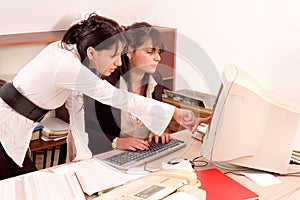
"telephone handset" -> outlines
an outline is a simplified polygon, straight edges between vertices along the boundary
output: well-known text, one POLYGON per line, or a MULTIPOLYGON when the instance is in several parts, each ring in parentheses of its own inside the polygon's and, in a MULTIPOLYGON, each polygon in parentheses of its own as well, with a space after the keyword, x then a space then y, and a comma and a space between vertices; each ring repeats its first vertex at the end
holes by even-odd
POLYGON ((199 189, 200 183, 197 179, 197 175, 193 172, 185 170, 173 169, 164 169, 157 172, 151 173, 144 177, 131 181, 96 198, 98 200, 108 200, 115 199, 128 200, 126 199, 135 200, 153 200, 162 199, 167 196, 177 191, 181 191, 189 193, 191 190, 193 195, 198 193, 194 191, 201 191, 203 197, 203 192, 205 193, 205 197, 200 199, 205 199, 206 195, 205 191, 199 189), (187 186, 189 187, 182 187, 187 186), (182 190, 179 189, 182 188, 182 190))
POLYGON ((172 169, 165 169, 155 172, 149 174, 148 176, 157 176, 157 175, 161 176, 177 178, 179 179, 186 180, 188 185, 199 186, 197 187, 201 186, 201 184, 199 180, 197 180, 197 176, 195 172, 190 171, 186 170, 172 169))

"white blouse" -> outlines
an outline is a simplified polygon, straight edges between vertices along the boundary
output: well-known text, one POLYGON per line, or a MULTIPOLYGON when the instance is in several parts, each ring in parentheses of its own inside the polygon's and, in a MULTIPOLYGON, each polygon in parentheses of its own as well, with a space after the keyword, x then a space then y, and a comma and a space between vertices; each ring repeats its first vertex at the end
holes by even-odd
MULTIPOLYGON (((54 109, 59 107, 65 103, 70 115, 70 128, 76 149, 76 156, 73 160, 79 160, 89 158, 92 154, 88 147, 88 136, 85 131, 84 122, 83 94, 89 96, 102 103, 107 104, 125 111, 140 119, 149 130, 159 135, 161 135, 166 128, 173 115, 175 107, 164 103, 146 98, 114 87, 106 81, 99 78, 81 63, 76 48, 70 51, 61 48, 60 42, 55 42, 50 44, 44 49, 32 60, 20 70, 13 80, 14 86, 26 97, 40 107, 46 109, 54 109)), ((22 165, 30 140, 33 129, 37 124, 12 110, 5 102, 0 99, 0 140, 2 145, 9 156, 20 166, 22 165)))
MULTIPOLYGON (((120 137, 134 137, 142 139, 147 139, 151 133, 147 127, 137 118, 133 116, 129 113, 125 111, 121 111, 121 126, 120 137)), ((152 99, 152 94, 157 83, 151 75, 149 78, 148 85, 146 93, 146 97, 152 99)), ((128 91, 128 85, 124 79, 125 78, 120 77, 120 88, 128 91)))

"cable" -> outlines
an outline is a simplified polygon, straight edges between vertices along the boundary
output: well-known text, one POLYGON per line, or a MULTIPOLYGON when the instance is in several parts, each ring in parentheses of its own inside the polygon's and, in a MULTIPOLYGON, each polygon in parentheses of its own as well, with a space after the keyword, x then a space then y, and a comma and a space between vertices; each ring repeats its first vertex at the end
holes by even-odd
POLYGON ((194 167, 199 167, 199 168, 207 166, 209 164, 208 161, 207 161, 203 159, 202 161, 203 156, 198 156, 196 157, 191 161, 194 169, 194 167))

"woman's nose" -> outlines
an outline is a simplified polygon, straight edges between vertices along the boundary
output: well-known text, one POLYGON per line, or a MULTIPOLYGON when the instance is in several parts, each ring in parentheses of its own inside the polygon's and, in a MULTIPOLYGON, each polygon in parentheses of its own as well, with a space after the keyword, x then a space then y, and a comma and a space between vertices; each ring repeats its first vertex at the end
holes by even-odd
POLYGON ((159 62, 161 59, 161 57, 159 53, 157 51, 155 54, 155 55, 154 59, 156 59, 154 60, 159 62))
POLYGON ((120 67, 122 64, 121 56, 118 56, 118 59, 117 57, 114 63, 116 66, 120 67))

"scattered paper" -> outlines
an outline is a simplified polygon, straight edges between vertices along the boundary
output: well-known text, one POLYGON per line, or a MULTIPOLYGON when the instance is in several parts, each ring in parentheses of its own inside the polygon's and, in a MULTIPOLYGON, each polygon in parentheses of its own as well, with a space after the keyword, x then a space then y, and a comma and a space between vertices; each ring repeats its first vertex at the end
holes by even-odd
POLYGON ((125 183, 130 180, 134 180, 134 176, 130 176, 126 174, 106 166, 106 165, 97 159, 89 159, 63 166, 53 169, 53 171, 56 173, 76 172, 77 175, 85 193, 89 195, 108 189, 121 185, 125 183))
POLYGON ((179 164, 169 165, 170 164, 163 165, 165 166, 162 168, 166 169, 164 168, 169 169, 179 169, 191 171, 194 171, 194 169, 193 169, 189 160, 185 160, 178 163, 179 164))
POLYGON ((281 183, 281 181, 273 175, 268 173, 262 172, 246 171, 248 172, 242 172, 240 173, 244 175, 259 185, 263 187, 264 187, 281 183))

